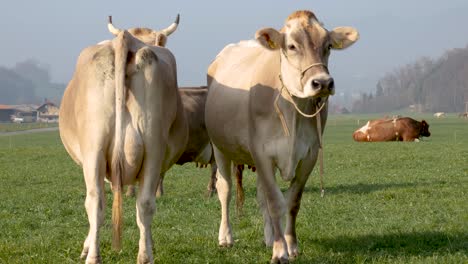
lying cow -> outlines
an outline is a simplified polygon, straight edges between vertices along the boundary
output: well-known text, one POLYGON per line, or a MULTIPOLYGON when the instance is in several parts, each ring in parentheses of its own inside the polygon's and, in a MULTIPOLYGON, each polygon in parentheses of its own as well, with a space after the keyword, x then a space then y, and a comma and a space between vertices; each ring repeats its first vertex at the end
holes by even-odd
POLYGON ((380 120, 374 120, 368 121, 366 125, 357 130, 353 134, 353 140, 360 142, 370 142, 393 141, 418 141, 420 137, 430 137, 429 126, 424 119, 420 122, 408 117, 403 117, 403 118, 380 120))
POLYGON ((446 117, 446 114, 443 112, 436 112, 438 113, 434 113, 434 117, 439 118, 446 117))
POLYGON ((460 118, 463 118, 468 119, 468 112, 464 112, 466 113, 461 113, 457 116, 460 118))

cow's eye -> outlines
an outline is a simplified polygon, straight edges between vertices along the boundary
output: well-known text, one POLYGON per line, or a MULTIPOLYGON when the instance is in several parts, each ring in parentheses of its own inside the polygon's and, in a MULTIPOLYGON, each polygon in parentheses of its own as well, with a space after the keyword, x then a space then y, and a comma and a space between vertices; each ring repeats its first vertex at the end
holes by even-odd
POLYGON ((297 48, 293 45, 292 44, 288 45, 287 49, 288 47, 288 50, 295 51, 296 49, 297 48))

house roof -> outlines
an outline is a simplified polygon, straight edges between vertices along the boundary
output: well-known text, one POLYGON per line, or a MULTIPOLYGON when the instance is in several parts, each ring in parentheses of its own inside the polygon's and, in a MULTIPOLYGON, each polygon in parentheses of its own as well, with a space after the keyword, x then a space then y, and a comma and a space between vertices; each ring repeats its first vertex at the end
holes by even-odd
POLYGON ((58 106, 53 103, 48 101, 49 102, 46 102, 38 107, 36 108, 39 109, 47 105, 48 106, 52 106, 56 107, 58 106))
POLYGON ((6 110, 15 109, 15 107, 11 105, 6 105, 0 104, 0 110, 6 110))

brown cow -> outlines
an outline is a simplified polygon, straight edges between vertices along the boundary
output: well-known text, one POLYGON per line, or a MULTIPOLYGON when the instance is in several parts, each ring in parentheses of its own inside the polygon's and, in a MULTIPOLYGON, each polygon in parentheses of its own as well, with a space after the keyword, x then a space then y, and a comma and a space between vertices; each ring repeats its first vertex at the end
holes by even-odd
POLYGON ((429 126, 424 119, 420 122, 408 117, 401 118, 384 120, 369 120, 366 125, 357 130, 353 134, 353 140, 360 142, 371 142, 394 141, 418 141, 421 136, 430 137, 429 126))

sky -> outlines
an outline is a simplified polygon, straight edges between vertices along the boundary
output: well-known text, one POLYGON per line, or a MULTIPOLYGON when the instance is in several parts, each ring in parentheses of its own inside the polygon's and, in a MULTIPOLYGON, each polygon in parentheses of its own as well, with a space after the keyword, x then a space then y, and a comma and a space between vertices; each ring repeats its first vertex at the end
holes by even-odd
POLYGON ((448 49, 465 47, 468 43, 468 0, 394 0, 390 1, 360 0, 297 1, 257 0, 218 1, 212 0, 186 1, 151 1, 85 0, 75 1, 53 0, 30 1, 22 0, 9 1, 3 0, 0 12, 0 66, 12 67, 18 62, 33 58, 50 68, 53 82, 68 83, 74 71, 76 60, 81 50, 88 46, 113 37, 107 30, 107 17, 112 14, 114 25, 119 28, 146 27, 154 29, 165 28, 174 21, 176 15, 180 12, 180 25, 176 32, 169 37, 167 46, 174 54, 177 61, 179 86, 198 86, 206 84, 206 69, 219 51, 227 44, 254 38, 256 31, 264 27, 281 28, 287 16, 294 11, 304 9, 313 11, 329 31, 338 26, 353 26, 359 31, 361 40, 346 50, 332 52, 329 68, 337 86, 337 91, 373 90, 377 80, 386 74, 423 56, 437 59, 448 49))

